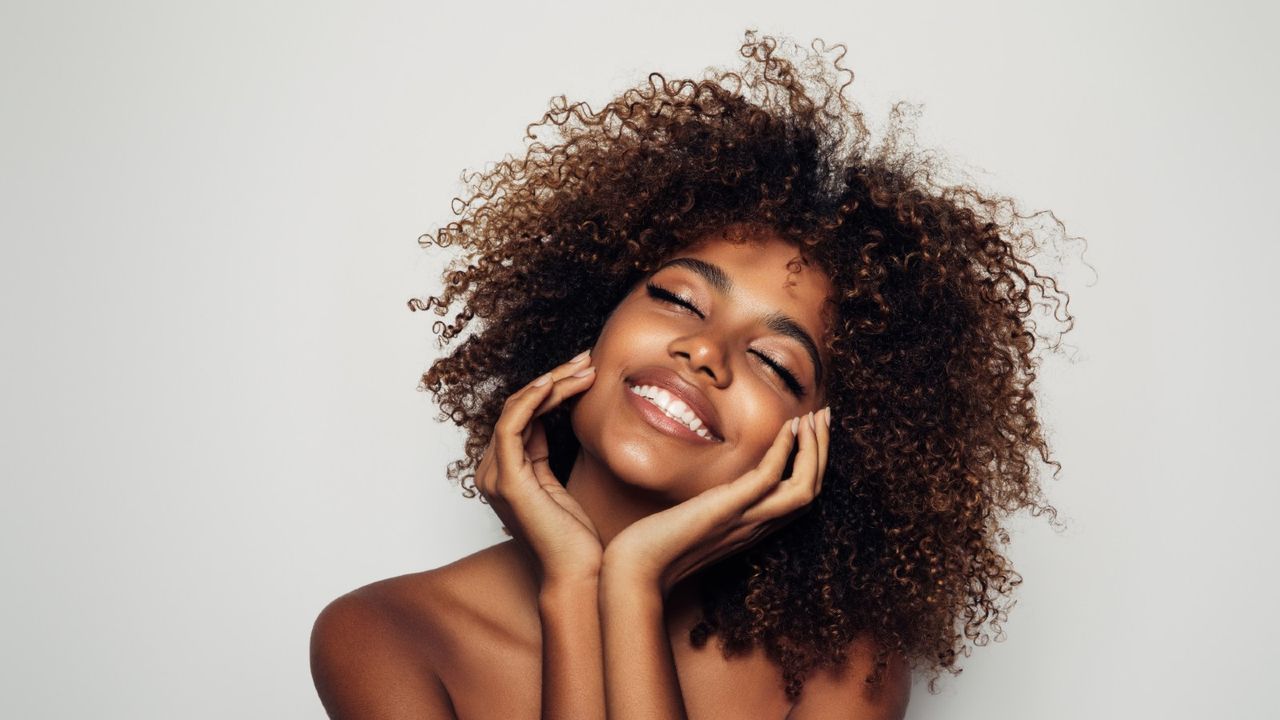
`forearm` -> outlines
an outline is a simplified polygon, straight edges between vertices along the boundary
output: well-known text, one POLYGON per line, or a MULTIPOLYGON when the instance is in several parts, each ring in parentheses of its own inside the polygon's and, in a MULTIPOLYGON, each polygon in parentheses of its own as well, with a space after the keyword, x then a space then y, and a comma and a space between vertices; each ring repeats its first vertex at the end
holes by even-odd
POLYGON ((657 583, 637 578, 624 571, 610 571, 607 562, 600 579, 600 613, 604 654, 604 681, 608 720, 686 720, 686 714, 664 619, 664 601, 657 583))
POLYGON ((541 719, 546 720, 597 720, 605 716, 601 628, 598 606, 598 577, 569 582, 555 582, 544 586, 540 592, 539 603, 542 631, 542 686, 541 719))

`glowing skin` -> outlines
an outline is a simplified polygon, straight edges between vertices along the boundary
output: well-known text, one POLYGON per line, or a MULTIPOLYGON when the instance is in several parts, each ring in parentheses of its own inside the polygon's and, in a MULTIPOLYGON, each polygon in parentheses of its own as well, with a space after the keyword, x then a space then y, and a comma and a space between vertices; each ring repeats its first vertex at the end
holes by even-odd
MULTIPOLYGON (((729 704, 737 717, 785 717, 795 708, 784 695, 778 668, 760 647, 733 659, 689 641, 701 608, 694 573, 813 500, 819 491, 829 442, 825 414, 810 415, 826 404, 819 367, 829 364, 821 343, 828 330, 830 285, 824 274, 800 265, 796 248, 769 233, 756 232, 743 244, 711 235, 673 255, 668 264, 637 284, 609 316, 589 357, 566 362, 509 398, 476 475, 477 486, 513 533, 512 539, 435 570, 383 581, 336 603, 313 636, 323 692, 354 692, 325 702, 363 708, 397 691, 395 706, 423 708, 422 716, 449 717, 460 701, 468 704, 464 714, 503 717, 679 718, 716 716, 729 704), (564 488, 550 472, 545 433, 533 418, 536 406, 553 407, 572 399, 571 422, 582 447, 564 488), (793 443, 798 447, 793 474, 781 467, 793 443), (803 388, 801 395, 769 362, 783 366, 803 388), (427 682, 417 675, 426 664, 434 668, 427 682), (366 687, 349 682, 352 675, 371 679, 366 687), (351 647, 370 650, 347 661, 351 647), (368 670, 371 655, 379 664, 377 673, 368 670)), ((827 701, 815 699, 822 675, 807 687, 811 717, 848 717, 862 676, 851 673, 852 680, 826 690, 827 701)), ((905 702, 891 713, 858 717, 901 717, 905 702)))
POLYGON ((800 264, 797 248, 771 233, 748 230, 746 242, 734 243, 714 233, 672 256, 702 261, 722 270, 732 288, 727 295, 715 287, 715 283, 685 263, 664 267, 637 284, 608 318, 590 356, 597 375, 590 388, 579 397, 572 413, 573 428, 582 446, 567 487, 596 523, 604 543, 635 519, 686 500, 711 487, 734 480, 759 463, 784 420, 824 407, 825 399, 810 350, 795 337, 782 333, 767 318, 784 314, 812 339, 819 364, 827 363, 821 340, 827 328, 824 312, 832 287, 823 272, 800 264), (722 441, 712 442, 658 429, 638 411, 627 378, 652 370, 673 372, 699 391, 714 412, 722 441), (805 389, 799 398, 761 355, 770 357, 788 370, 805 389), (647 281, 695 306, 698 313, 651 294, 647 281))

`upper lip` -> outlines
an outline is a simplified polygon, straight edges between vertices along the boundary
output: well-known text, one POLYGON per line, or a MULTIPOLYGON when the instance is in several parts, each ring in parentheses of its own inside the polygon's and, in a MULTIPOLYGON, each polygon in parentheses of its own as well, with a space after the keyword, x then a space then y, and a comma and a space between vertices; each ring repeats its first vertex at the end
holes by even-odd
POLYGON ((686 404, 698 417, 709 433, 719 440, 723 440, 719 419, 712 404, 695 384, 687 380, 678 373, 667 368, 655 367, 642 370, 628 377, 627 382, 634 386, 648 385, 662 388, 686 404))

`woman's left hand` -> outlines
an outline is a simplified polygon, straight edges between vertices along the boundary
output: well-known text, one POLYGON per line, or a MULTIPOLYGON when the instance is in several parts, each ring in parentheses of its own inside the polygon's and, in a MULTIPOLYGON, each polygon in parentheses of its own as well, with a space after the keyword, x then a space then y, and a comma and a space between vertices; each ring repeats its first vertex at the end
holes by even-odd
POLYGON ((820 492, 829 442, 829 407, 784 423, 758 466, 730 483, 715 486, 682 503, 636 521, 613 538, 604 551, 604 575, 623 576, 629 581, 656 585, 664 597, 681 580, 720 559, 751 546, 801 513, 820 492), (790 478, 781 479, 789 453, 798 439, 799 447, 790 478))

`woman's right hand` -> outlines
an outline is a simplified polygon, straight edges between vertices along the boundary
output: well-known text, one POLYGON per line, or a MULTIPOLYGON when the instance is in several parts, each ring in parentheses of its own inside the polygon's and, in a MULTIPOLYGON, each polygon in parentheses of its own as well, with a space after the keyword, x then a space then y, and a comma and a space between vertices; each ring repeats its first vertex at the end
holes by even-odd
POLYGON ((579 504, 564 488, 549 467, 545 430, 539 416, 555 408, 566 398, 587 389, 594 381, 595 374, 588 351, 543 375, 509 397, 495 426, 494 433, 477 469, 475 484, 510 532, 533 555, 541 587, 553 582, 596 578, 600 570, 603 551, 598 532, 579 504))

